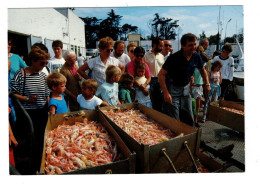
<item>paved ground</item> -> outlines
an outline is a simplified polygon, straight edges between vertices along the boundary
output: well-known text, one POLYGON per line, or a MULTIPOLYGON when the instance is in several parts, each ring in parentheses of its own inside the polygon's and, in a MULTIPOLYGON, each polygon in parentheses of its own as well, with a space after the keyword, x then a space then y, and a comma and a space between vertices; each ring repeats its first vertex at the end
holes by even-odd
MULTIPOLYGON (((234 147, 231 152, 233 154, 231 158, 236 160, 244 164, 245 164, 245 149, 244 134, 242 134, 229 128, 211 121, 207 121, 204 123, 198 123, 201 125, 202 133, 201 140, 203 140, 206 144, 208 146, 217 150, 233 144, 235 146, 234 147)), ((234 166, 230 166, 232 167, 227 168, 226 172, 244 172, 244 171, 234 166)), ((214 157, 214 155, 208 152, 203 152, 205 153, 216 160, 217 161, 222 164, 226 164, 221 159, 214 157)), ((200 111, 199 115, 200 119, 202 115, 200 111)))

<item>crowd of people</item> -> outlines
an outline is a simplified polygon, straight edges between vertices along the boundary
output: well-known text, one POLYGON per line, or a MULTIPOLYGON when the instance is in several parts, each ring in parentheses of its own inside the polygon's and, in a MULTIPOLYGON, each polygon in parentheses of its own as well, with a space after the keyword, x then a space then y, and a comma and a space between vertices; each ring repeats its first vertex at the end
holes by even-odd
MULTIPOLYGON (((198 120, 198 112, 201 105, 201 97, 204 96, 205 100, 203 115, 201 122, 205 122, 208 104, 212 100, 217 100, 219 95, 223 100, 226 90, 233 79, 234 65, 234 59, 229 56, 232 51, 232 46, 228 44, 224 45, 221 53, 215 52, 214 57, 210 59, 205 52, 209 44, 208 40, 204 39, 200 41, 199 46, 197 46, 197 37, 193 34, 189 33, 182 36, 181 41, 181 49, 173 54, 171 41, 167 40, 163 40, 159 37, 152 39, 152 49, 145 53, 145 49, 133 43, 128 43, 127 48, 122 40, 115 41, 109 37, 100 38, 98 46, 101 55, 86 61, 81 53, 78 58, 75 52, 71 50, 66 50, 62 56, 63 46, 62 41, 58 40, 53 41, 52 46, 54 57, 50 59, 49 51, 43 43, 37 43, 32 46, 28 56, 28 61, 24 62, 18 55, 11 53, 12 39, 8 39, 8 62, 10 63, 9 76, 9 89, 21 103, 29 115, 32 121, 34 129, 35 146, 33 150, 33 174, 40 169, 40 165, 43 148, 43 144, 44 132, 48 117, 48 112, 55 114, 88 109, 95 109, 96 105, 103 106, 116 105, 120 104, 131 103, 136 100, 140 103, 146 106, 166 114, 191 126, 199 127, 198 120), (195 108, 192 107, 192 98, 197 102, 195 108), (123 52, 127 49, 127 54, 123 52)), ((10 127, 10 145, 20 146, 15 139, 15 136, 10 127)), ((12 120, 11 125, 15 125, 15 120, 12 120)), ((9 106, 12 110, 12 104, 10 100, 9 106)))

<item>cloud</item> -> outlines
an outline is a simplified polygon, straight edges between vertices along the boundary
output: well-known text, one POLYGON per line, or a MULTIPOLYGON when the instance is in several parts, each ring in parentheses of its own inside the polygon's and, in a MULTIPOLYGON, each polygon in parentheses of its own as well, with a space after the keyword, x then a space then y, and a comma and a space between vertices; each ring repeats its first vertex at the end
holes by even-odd
POLYGON ((205 23, 203 24, 199 24, 198 27, 204 29, 210 27, 212 25, 209 23, 205 23))

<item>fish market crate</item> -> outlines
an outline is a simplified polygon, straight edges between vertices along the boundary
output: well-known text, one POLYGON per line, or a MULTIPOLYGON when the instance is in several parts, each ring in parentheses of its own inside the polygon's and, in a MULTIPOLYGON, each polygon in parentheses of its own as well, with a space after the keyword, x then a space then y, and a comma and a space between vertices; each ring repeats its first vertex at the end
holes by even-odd
MULTIPOLYGON (((135 153, 132 153, 119 136, 100 112, 96 110, 87 110, 83 111, 79 111, 63 114, 54 114, 56 115, 49 114, 47 125, 45 130, 45 134, 44 147, 41 165, 40 174, 45 174, 46 154, 46 149, 47 137, 49 132, 57 128, 58 126, 63 124, 68 125, 75 125, 75 122, 84 122, 85 118, 90 121, 94 121, 100 123, 105 129, 115 142, 117 146, 117 151, 121 156, 119 160, 101 165, 89 167, 85 167, 80 169, 75 170, 61 173, 62 174, 126 174, 135 173, 136 155, 135 153)), ((101 134, 97 135, 95 136, 101 136, 101 134)))
POLYGON ((222 100, 222 101, 211 102, 208 108, 207 118, 212 121, 230 128, 232 129, 243 133, 244 131, 244 105, 240 103, 222 100))
MULTIPOLYGON (((138 103, 132 103, 128 104, 123 104, 116 106, 101 107, 99 109, 104 115, 108 120, 112 126, 122 138, 131 151, 134 151, 136 154, 136 173, 164 173, 177 172, 182 170, 186 168, 192 164, 192 158, 199 149, 201 134, 201 129, 196 129, 180 121, 138 103), (169 129, 177 136, 175 137, 152 145, 148 144, 144 144, 137 141, 133 138, 121 128, 111 119, 104 113, 111 111, 121 110, 121 111, 133 109, 138 110, 145 115, 148 119, 152 119, 165 128, 169 129), (188 146, 189 152, 187 149, 188 146)), ((188 172, 192 172, 191 170, 188 172)))

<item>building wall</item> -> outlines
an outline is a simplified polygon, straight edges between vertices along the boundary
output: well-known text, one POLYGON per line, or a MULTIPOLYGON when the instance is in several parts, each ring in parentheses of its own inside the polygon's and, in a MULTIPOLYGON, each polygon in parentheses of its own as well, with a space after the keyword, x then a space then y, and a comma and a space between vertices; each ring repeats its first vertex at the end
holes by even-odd
POLYGON ((84 22, 71 11, 66 8, 63 8, 63 11, 68 11, 68 17, 64 16, 63 14, 52 8, 21 8, 17 9, 8 9, 8 31, 19 34, 36 37, 39 37, 43 44, 47 40, 51 41, 59 39, 64 43, 63 50, 71 49, 71 44, 77 49, 82 50, 82 54, 85 55, 85 39, 84 22))

